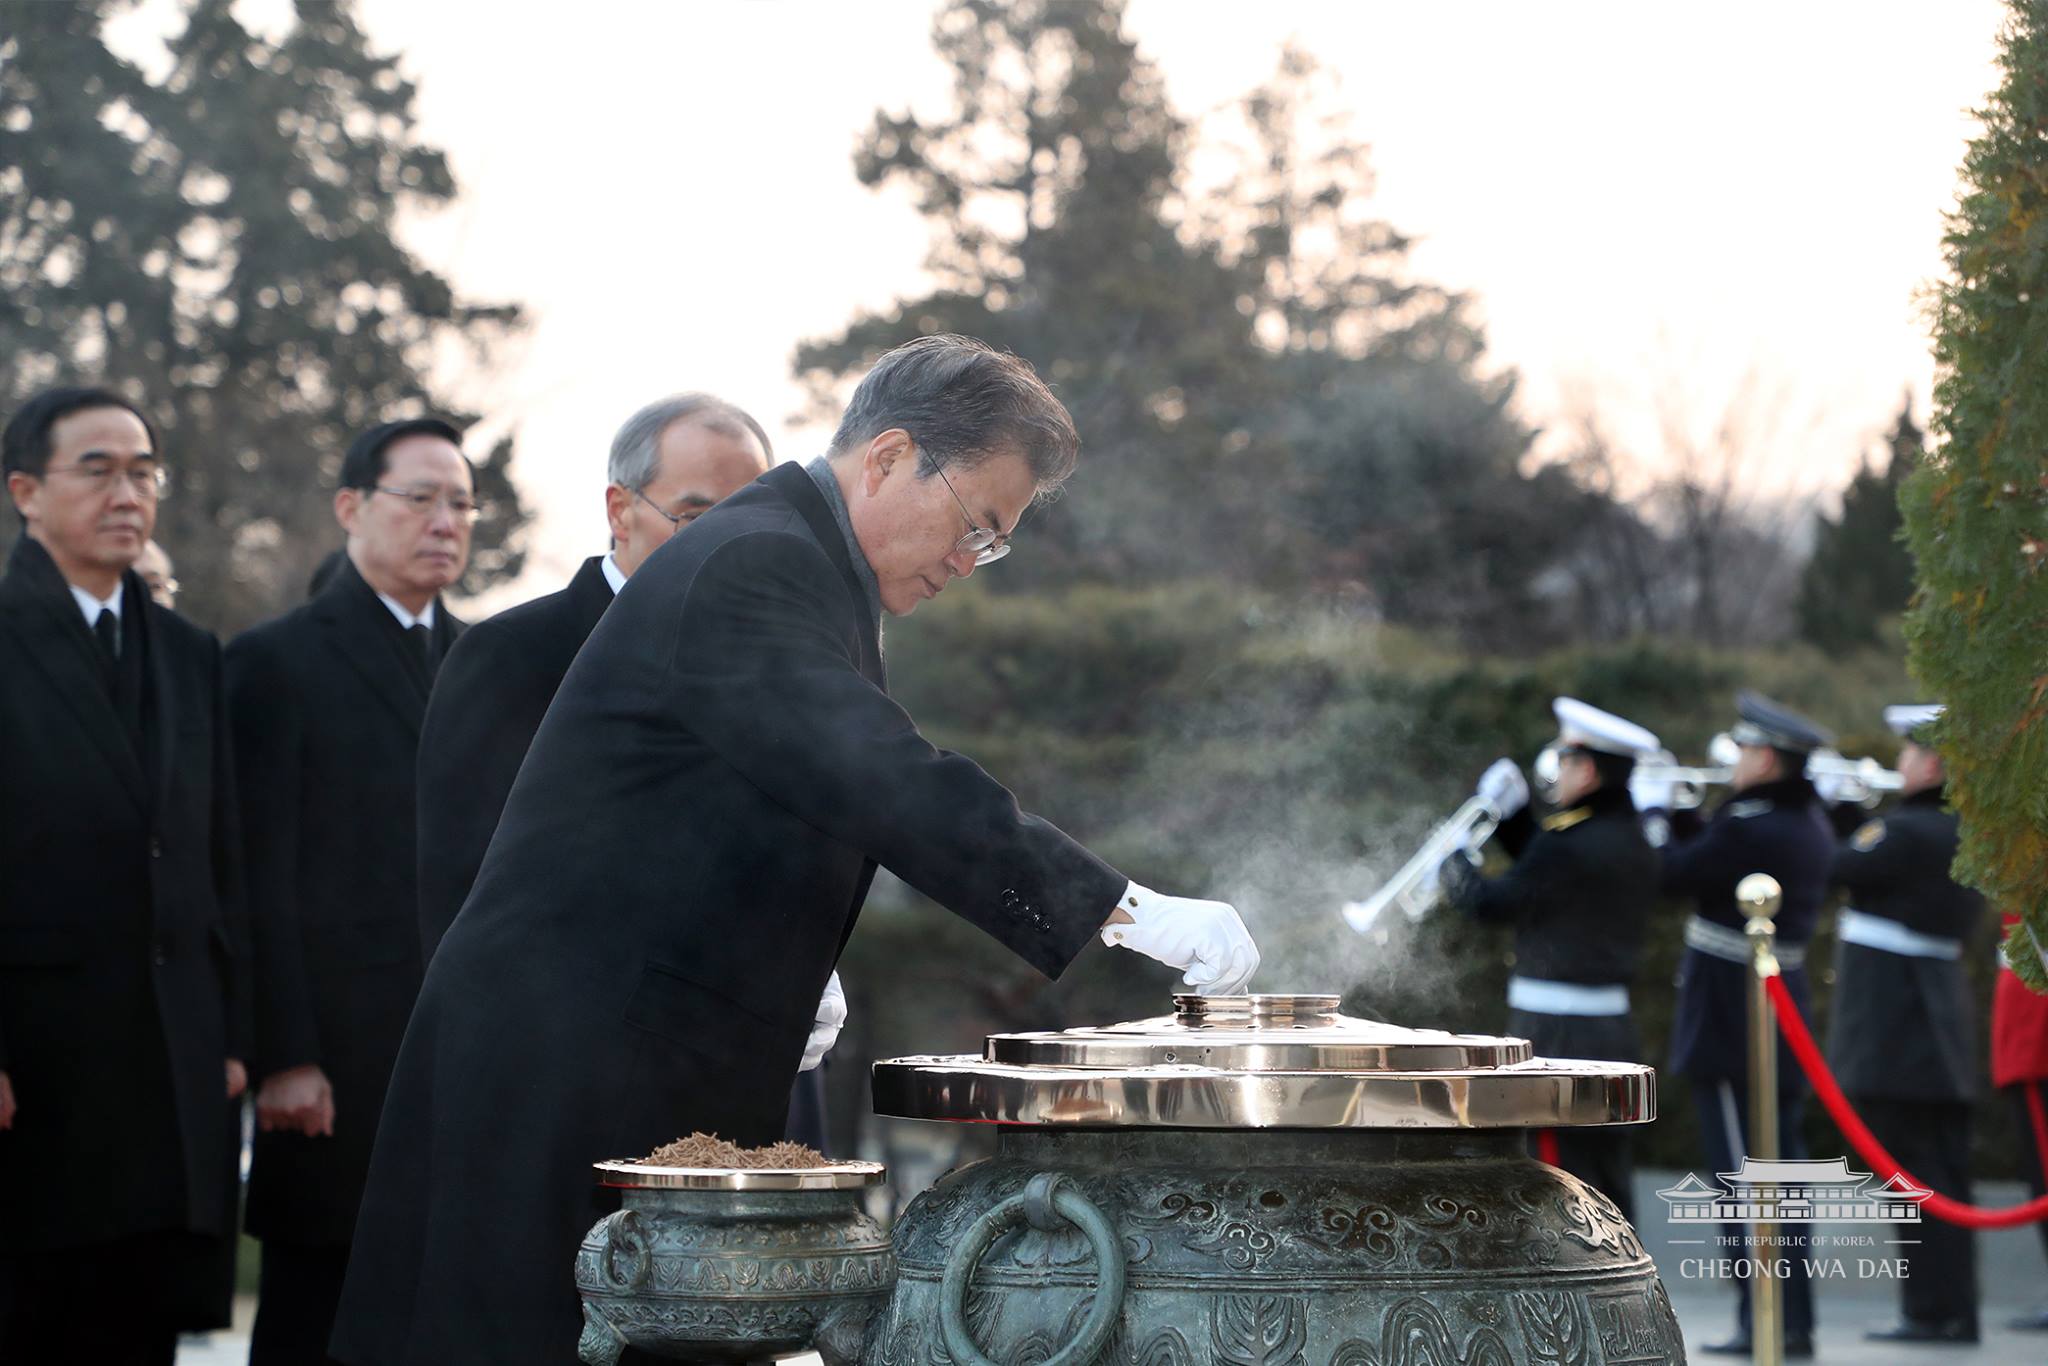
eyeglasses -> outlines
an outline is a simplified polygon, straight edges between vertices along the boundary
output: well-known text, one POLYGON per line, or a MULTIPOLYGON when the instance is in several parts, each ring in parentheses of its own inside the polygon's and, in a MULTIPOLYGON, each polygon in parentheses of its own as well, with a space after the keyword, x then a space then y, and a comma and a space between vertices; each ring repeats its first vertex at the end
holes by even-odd
POLYGON ((456 519, 466 523, 474 523, 482 513, 481 505, 469 495, 428 489, 410 489, 373 485, 372 493, 382 493, 402 499, 417 516, 430 516, 437 505, 445 504, 456 519))
POLYGON ((170 480, 169 470, 160 465, 136 463, 124 467, 103 461, 47 468, 45 475, 64 474, 80 478, 94 494, 106 494, 113 489, 117 478, 125 479, 135 494, 144 501, 156 501, 167 493, 170 480))
POLYGON ((973 553, 976 566, 986 565, 1005 557, 1012 548, 1005 536, 999 531, 979 526, 944 474, 943 468, 934 461, 934 470, 954 497, 971 529, 955 543, 954 553, 973 553))
POLYGON ((633 494, 678 529, 692 521, 707 509, 703 507, 693 507, 682 513, 671 513, 649 498, 640 489, 634 489, 633 494))

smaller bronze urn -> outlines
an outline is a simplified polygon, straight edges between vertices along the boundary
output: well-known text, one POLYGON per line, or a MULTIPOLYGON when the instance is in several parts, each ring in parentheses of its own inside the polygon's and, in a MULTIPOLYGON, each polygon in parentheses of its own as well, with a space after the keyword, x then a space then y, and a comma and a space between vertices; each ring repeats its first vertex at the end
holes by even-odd
POLYGON ((861 1209, 861 1191, 883 1181, 881 1164, 848 1162, 810 1169, 692 1169, 607 1161, 595 1167, 601 1183, 623 1189, 622 1209, 594 1225, 579 1249, 575 1271, 586 1319, 578 1355, 592 1366, 614 1366, 627 1346, 662 1357, 711 1362, 740 1362, 812 1348, 844 1361, 833 1348, 846 1341, 851 1355, 870 1316, 886 1301, 895 1276, 890 1237, 861 1209))

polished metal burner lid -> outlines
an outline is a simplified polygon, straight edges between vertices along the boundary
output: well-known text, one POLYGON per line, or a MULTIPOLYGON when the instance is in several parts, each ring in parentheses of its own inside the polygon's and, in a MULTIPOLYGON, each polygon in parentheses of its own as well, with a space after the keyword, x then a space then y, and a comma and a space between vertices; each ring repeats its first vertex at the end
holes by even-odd
POLYGON ((1524 1062, 1534 1056, 1528 1041, 1403 1028, 1341 1015, 1337 995, 1263 995, 1228 997, 1175 995, 1175 1015, 1120 1024, 1045 1033, 999 1034, 986 1039, 985 1060, 1019 1065, 1126 1068, 1178 1063, 1261 1072, 1322 1071, 1431 1071, 1492 1068, 1524 1062))
POLYGON ((1342 1015, 1331 995, 1176 996, 1172 1016, 1105 1026, 989 1036, 982 1056, 909 1057, 876 1064, 874 1077, 876 1112, 911 1118, 1074 1127, 1280 1128, 1489 1128, 1554 1127, 1648 1122, 1655 1117, 1654 1071, 1635 1064, 1536 1059, 1527 1040, 1404 1028, 1342 1015))

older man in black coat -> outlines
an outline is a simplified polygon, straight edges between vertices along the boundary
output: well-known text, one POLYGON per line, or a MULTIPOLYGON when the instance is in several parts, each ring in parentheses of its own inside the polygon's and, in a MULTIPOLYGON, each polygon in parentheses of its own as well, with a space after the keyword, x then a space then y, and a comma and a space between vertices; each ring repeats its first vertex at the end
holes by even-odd
POLYGON ((28 525, 0 583, 0 1361, 169 1364, 178 1331, 225 1324, 230 1297, 239 1137, 234 1117, 248 1051, 248 980, 221 655, 213 638, 152 601, 132 566, 149 538, 164 473, 155 431, 126 400, 106 391, 64 388, 36 396, 12 419, 2 442, 9 494, 28 525))
POLYGON ((1133 884, 1049 824, 1020 811, 1009 793, 966 758, 933 749, 884 691, 878 613, 902 613, 1002 554, 1025 506, 1072 468, 1077 443, 1065 411, 1023 363, 960 337, 926 337, 885 356, 856 392, 826 461, 778 467, 673 538, 628 582, 571 668, 518 777, 474 890, 431 964, 386 1111, 333 1350, 348 1363, 565 1363, 576 1349, 573 1258, 586 1221, 592 1160, 639 1153, 696 1128, 749 1145, 777 1138, 819 998, 880 863, 1053 976, 1096 934, 1184 967, 1197 990, 1241 990, 1257 954, 1229 906, 1164 897, 1133 884))
POLYGON ((616 593, 653 551, 711 507, 762 474, 772 462, 772 446, 758 422, 738 407, 706 394, 692 393, 657 401, 636 412, 619 430, 610 454, 605 502, 612 549, 585 561, 566 588, 496 614, 465 632, 436 678, 419 745, 419 890, 422 945, 428 960, 468 896, 520 766, 565 673, 616 593))
POLYGON ((323 1360, 387 1083, 421 979, 415 836, 415 752, 434 671, 462 627, 438 599, 466 564, 475 509, 472 477, 453 427, 431 418, 374 427, 356 440, 344 459, 335 512, 348 536, 346 560, 313 600, 237 638, 226 651, 257 961, 256 1030, 259 1123, 247 1210, 248 1228, 263 1241, 262 1295, 252 1340, 251 1366, 323 1360))

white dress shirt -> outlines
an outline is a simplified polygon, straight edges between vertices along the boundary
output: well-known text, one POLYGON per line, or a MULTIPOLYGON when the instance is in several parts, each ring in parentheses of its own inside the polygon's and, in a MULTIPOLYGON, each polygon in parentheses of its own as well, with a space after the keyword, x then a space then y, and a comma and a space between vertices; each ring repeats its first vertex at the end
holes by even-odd
POLYGON ((435 624, 435 603, 431 600, 418 615, 414 615, 396 600, 380 592, 378 598, 391 612, 403 628, 409 629, 416 624, 431 629, 435 624))
POLYGON ((68 584, 71 593, 83 614, 88 628, 93 628, 102 612, 112 612, 118 625, 121 618, 121 608, 125 582, 117 582, 116 590, 110 599, 101 600, 75 584, 68 584))
POLYGON ((614 553, 607 553, 601 562, 601 569, 615 596, 622 590, 627 580, 627 575, 617 567, 614 553))

